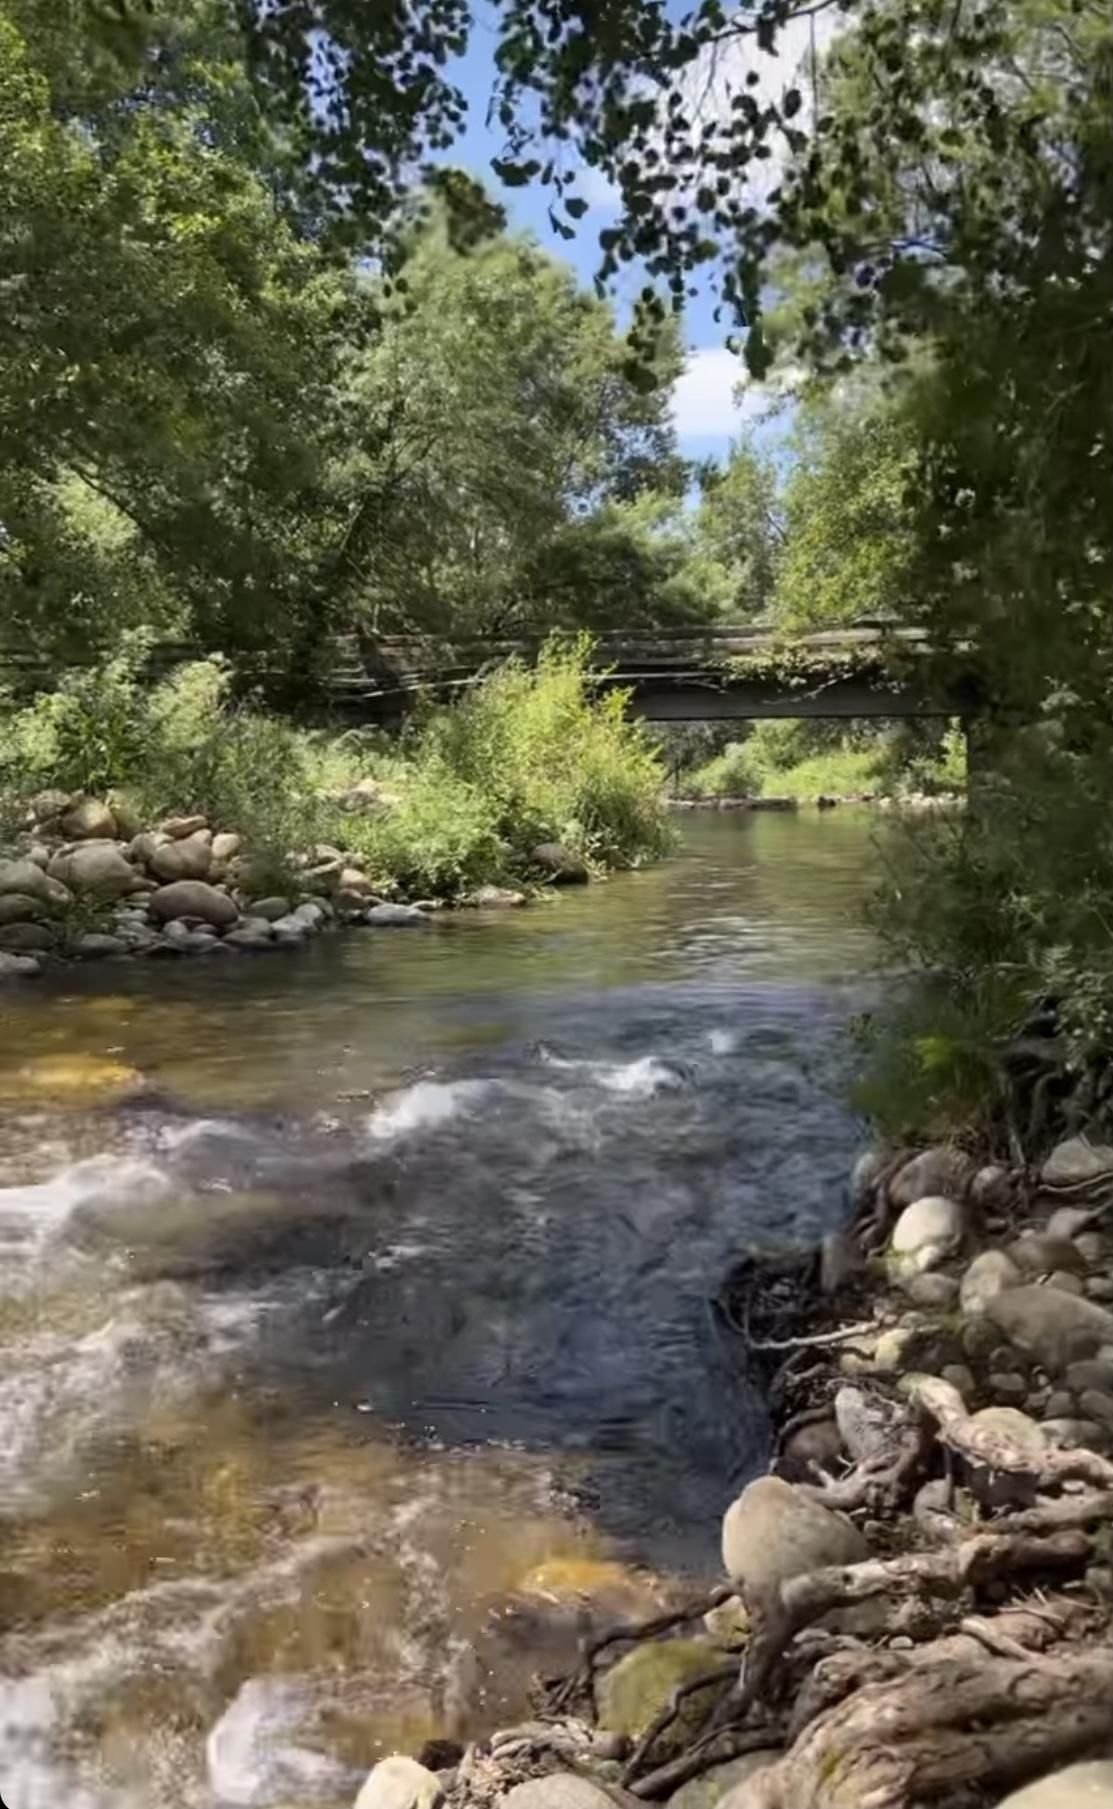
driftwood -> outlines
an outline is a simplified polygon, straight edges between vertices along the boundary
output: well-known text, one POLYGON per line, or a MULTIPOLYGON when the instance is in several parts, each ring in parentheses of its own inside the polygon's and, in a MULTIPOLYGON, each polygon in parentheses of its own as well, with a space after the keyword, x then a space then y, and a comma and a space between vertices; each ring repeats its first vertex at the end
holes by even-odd
POLYGON ((766 1354, 832 1345, 876 1331, 876 1322, 872 1320, 859 1322, 824 1332, 797 1336, 785 1339, 759 1341, 752 1338, 748 1330, 748 1321, 744 1320, 739 1330, 750 1351, 759 1354, 766 1354))
POLYGON ((1113 1485, 1113 1462, 1085 1449, 1061 1450, 1047 1448, 1039 1452, 1028 1451, 998 1432, 989 1430, 968 1414, 959 1391, 941 1378, 927 1375, 915 1378, 910 1396, 938 1422, 940 1440, 966 1459, 994 1471, 1034 1478, 1042 1487, 1050 1487, 1069 1479, 1083 1479, 1104 1490, 1113 1485))
POLYGON ((903 1677, 885 1676, 865 1684, 811 1721, 782 1759, 758 1773, 731 1796, 735 1809, 895 1809, 932 1801, 948 1804, 968 1785, 1005 1786, 1105 1747, 1109 1735, 1109 1703, 1113 1696, 1113 1648, 1065 1649, 1053 1658, 956 1657, 952 1642, 939 1642, 947 1651, 936 1656, 929 1647, 903 1677))
POLYGON ((832 1509, 848 1512, 865 1507, 874 1512, 894 1510, 908 1493, 913 1482, 923 1470, 929 1443, 920 1424, 893 1427, 892 1437, 884 1450, 868 1455, 846 1476, 837 1480, 820 1477, 816 1484, 798 1485, 803 1493, 832 1509))

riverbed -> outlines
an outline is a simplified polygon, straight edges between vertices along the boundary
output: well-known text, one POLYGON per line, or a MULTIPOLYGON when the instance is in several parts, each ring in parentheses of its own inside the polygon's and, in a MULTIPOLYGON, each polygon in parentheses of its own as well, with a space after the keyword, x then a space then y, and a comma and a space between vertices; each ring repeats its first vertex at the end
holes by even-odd
POLYGON ((764 1410, 710 1304, 731 1258, 748 1242, 812 1241, 836 1221, 858 1128, 844 1102, 847 1019, 870 995, 873 948, 857 917, 872 864, 867 813, 689 817, 674 859, 519 912, 449 913, 422 931, 351 931, 301 951, 230 962, 99 966, 0 1002, 0 1794, 11 1809, 345 1809, 375 1758, 442 1732, 476 1733, 523 1710, 531 1674, 564 1663, 589 1618, 641 1610, 715 1567, 720 1511, 764 1457, 764 1410))

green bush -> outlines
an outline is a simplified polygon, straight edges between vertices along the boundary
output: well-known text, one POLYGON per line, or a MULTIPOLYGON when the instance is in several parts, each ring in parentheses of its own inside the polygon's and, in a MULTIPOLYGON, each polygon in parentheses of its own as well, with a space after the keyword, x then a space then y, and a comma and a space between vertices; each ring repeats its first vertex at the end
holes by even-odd
POLYGON ((592 698, 588 669, 589 641, 550 641, 533 669, 514 659, 493 672, 456 706, 432 712, 410 735, 402 758, 373 759, 371 770, 397 798, 391 810, 368 818, 344 819, 337 830, 365 852, 376 877, 406 890, 452 895, 482 880, 527 876, 531 849, 541 841, 560 840, 602 866, 628 866, 664 850, 668 839, 660 760, 640 727, 625 718, 625 698, 618 693, 592 698))
POLYGON ((324 838, 364 853, 376 884, 405 894, 453 897, 486 880, 529 876, 531 848, 544 840, 561 840, 598 865, 627 866, 663 850, 667 842, 662 765, 640 726, 627 721, 622 694, 593 697, 588 669, 589 641, 551 641, 534 669, 514 660, 494 671, 454 708, 431 710, 393 743, 380 732, 306 730, 234 698, 231 668, 218 657, 184 664, 152 688, 142 682, 140 644, 93 672, 81 674, 8 717, 0 794, 16 798, 48 784, 102 795, 115 788, 148 820, 172 811, 199 811, 245 837, 257 883, 283 890, 291 879, 290 856, 324 838), (343 795, 358 778, 377 777, 390 803, 367 815, 343 810, 343 795))
MULTIPOLYGON (((988 752, 986 769, 976 777, 967 811, 896 819, 878 836, 882 874, 871 917, 894 961, 927 973, 915 1002, 919 1036, 961 1042, 967 1062, 975 1051, 1003 1085, 1005 1047, 1020 1035, 1035 1011, 1051 1019, 1057 1032, 1043 1052, 1058 1068, 1057 1095, 1073 1097, 1076 1123, 1113 1117, 1113 819, 1108 765, 1084 745, 1069 747, 1045 726, 1009 729, 988 752), (956 1020, 967 1026, 960 1039, 953 1030, 956 1020)), ((890 1068, 910 1066, 906 1046, 915 1040, 897 1020, 888 1038, 890 1068)))

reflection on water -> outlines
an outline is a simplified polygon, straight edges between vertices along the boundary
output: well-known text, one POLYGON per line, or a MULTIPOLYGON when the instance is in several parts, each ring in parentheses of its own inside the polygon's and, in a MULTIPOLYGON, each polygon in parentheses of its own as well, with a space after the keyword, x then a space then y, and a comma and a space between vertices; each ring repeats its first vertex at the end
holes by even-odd
POLYGON ((715 1561, 715 1520, 734 1483, 761 1459, 762 1411, 707 1308, 722 1271, 745 1239, 811 1237, 834 1217, 855 1128, 839 1101, 840 1034, 870 948, 853 919, 868 864, 868 823, 837 816, 696 819, 676 860, 525 913, 446 918, 420 934, 357 933, 284 958, 80 972, 63 991, 7 996, 0 1014, 0 1788, 10 1809, 312 1809, 345 1805, 376 1755, 439 1731, 481 1729, 523 1708, 530 1674, 566 1664, 587 1616, 643 1609, 715 1561))

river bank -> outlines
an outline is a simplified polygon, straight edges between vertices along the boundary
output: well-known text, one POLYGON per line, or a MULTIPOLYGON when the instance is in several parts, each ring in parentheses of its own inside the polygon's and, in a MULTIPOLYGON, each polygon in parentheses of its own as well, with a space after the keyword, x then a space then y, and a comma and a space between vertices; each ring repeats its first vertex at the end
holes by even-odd
MULTIPOLYGON (((486 884, 461 892, 455 899, 382 896, 367 873, 368 859, 358 848, 322 843, 285 857, 281 873, 259 859, 238 831, 214 826, 203 813, 166 817, 144 828, 125 803, 55 790, 31 799, 24 831, 0 850, 0 980, 32 978, 51 962, 253 954, 301 947, 332 927, 420 928, 450 902, 462 908, 501 910, 525 906, 529 893, 516 887, 486 884)), ((562 843, 535 844, 529 857, 531 891, 588 883, 588 862, 562 843)), ((362 794, 366 806, 375 800, 371 791, 362 794)))
POLYGON ((590 1637, 579 1670, 541 1697, 542 1718, 461 1752, 426 1750, 431 1769, 400 1758, 371 1772, 356 1809, 423 1809, 442 1795, 462 1809, 501 1801, 515 1809, 612 1809, 615 1802, 666 1800, 678 1809, 911 1809, 923 1803, 983 1804, 1016 1784, 1015 1809, 1070 1809, 1113 1802, 1107 1709, 1113 1688, 1111 1530, 1113 1519, 1113 1149, 1074 1136, 1053 1147, 1038 1170, 980 1166, 958 1147, 868 1154, 854 1168, 852 1220, 812 1254, 754 1252, 731 1275, 721 1307, 767 1384, 775 1431, 768 1475, 747 1485, 722 1520, 723 1585, 698 1602, 590 1637))

